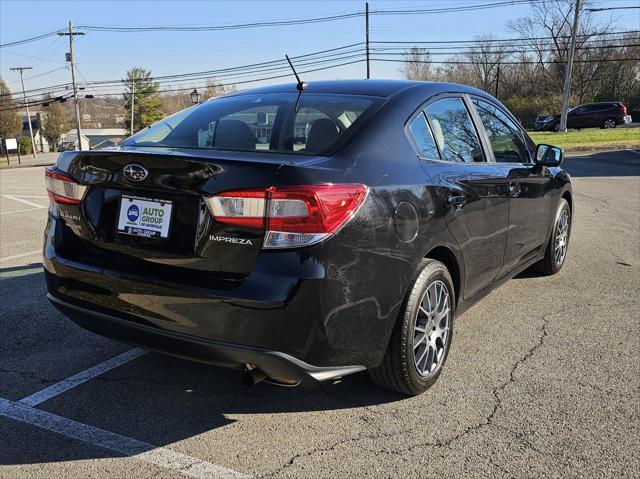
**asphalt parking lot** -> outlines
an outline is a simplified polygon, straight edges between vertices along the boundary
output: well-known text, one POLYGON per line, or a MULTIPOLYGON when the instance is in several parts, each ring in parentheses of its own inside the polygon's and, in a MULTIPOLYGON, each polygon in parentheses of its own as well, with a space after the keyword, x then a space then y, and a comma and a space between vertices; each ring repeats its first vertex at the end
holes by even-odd
POLYGON ((241 384, 238 373, 144 352, 88 333, 66 320, 47 302, 39 253, 48 202, 44 188, 42 167, 4 170, 0 174, 0 478, 173 477, 399 477, 638 477, 640 462, 640 151, 621 151, 568 158, 564 165, 572 175, 576 210, 567 264, 560 274, 543 279, 524 272, 457 319, 455 338, 446 368, 436 385, 422 396, 409 399, 374 388, 365 374, 351 376, 336 384, 304 384, 292 390, 263 384, 249 389, 241 384))

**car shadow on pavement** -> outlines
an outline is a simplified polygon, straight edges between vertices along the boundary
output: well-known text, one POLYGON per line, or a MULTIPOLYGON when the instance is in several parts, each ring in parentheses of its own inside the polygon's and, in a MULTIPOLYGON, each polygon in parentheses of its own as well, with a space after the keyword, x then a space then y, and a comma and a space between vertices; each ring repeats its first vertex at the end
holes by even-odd
MULTIPOLYGON (((150 352, 53 398, 35 407, 57 415, 158 446, 165 446, 244 420, 235 416, 274 415, 265 422, 278 422, 280 428, 296 427, 295 415, 284 414, 295 412, 321 413, 399 401, 407 397, 375 387, 363 372, 334 383, 304 383, 291 389, 263 383, 250 387, 243 384, 237 371, 182 360, 150 352)), ((41 264, 30 265, 0 270, 3 299, 0 309, 0 328, 13 330, 17 335, 3 335, 0 341, 0 397, 15 401, 112 357, 129 348, 84 331, 63 316, 48 303, 41 264), (75 365, 70 371, 55 370, 47 363, 75 365), (25 387, 13 383, 32 381, 25 387), (48 361, 48 355, 56 356, 55 361, 48 361)), ((80 443, 14 420, 8 420, 0 414, 0 426, 3 445, 0 449, 0 464, 31 464, 118 456, 111 451, 80 443)))
POLYGON ((562 168, 569 172, 572 177, 604 177, 627 176, 640 176, 640 150, 620 150, 587 154, 579 156, 570 156, 566 157, 562 164, 562 168))

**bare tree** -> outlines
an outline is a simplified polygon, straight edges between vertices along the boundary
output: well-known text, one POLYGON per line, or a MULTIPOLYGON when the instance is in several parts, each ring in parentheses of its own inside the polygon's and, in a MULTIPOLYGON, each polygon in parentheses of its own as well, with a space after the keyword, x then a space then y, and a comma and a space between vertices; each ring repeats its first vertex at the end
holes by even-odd
POLYGON ((403 56, 405 62, 400 69, 400 71, 405 78, 411 80, 418 80, 423 81, 432 80, 431 65, 431 56, 428 50, 414 46, 407 52, 403 56))
POLYGON ((497 77, 497 72, 502 62, 506 61, 508 56, 504 44, 495 42, 491 35, 484 35, 476 38, 477 42, 476 46, 471 47, 464 56, 471 66, 474 78, 474 85, 483 90, 489 92, 493 91, 497 77))

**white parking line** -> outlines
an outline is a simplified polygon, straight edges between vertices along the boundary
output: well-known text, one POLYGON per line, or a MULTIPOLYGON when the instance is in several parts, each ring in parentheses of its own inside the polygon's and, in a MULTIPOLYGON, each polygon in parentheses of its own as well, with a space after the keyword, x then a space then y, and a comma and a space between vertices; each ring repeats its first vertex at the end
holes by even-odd
POLYGON ((10 195, 17 198, 31 198, 42 199, 46 199, 50 198, 48 196, 36 195, 10 195))
POLYGON ((159 447, 125 436, 82 423, 19 403, 0 398, 0 415, 18 421, 38 427, 89 444, 111 450, 124 455, 168 469, 174 470, 187 476, 208 479, 250 479, 248 475, 182 454, 163 447, 159 447))
POLYGON ((48 208, 48 206, 44 206, 27 200, 16 196, 3 194, 2 197, 5 198, 25 204, 31 206, 35 208, 48 208))
POLYGON ((9 256, 1 257, 0 258, 0 262, 5 262, 25 257, 37 254, 42 254, 42 249, 32 251, 18 254, 9 256))
POLYGON ((80 385, 110 370, 118 367, 145 354, 147 351, 139 348, 135 348, 128 351, 61 381, 20 400, 19 403, 31 406, 35 406, 44 402, 51 398, 80 385))
POLYGON ((29 209, 17 210, 5 212, 0 213, 0 215, 5 215, 19 213, 27 212, 32 211, 40 210, 43 208, 27 208, 29 209))

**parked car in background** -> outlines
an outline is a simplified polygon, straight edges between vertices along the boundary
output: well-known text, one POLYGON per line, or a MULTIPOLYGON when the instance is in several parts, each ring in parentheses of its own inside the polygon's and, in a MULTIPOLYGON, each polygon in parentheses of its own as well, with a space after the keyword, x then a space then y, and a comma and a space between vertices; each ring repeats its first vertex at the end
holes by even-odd
MULTIPOLYGON (((569 110, 567 120, 567 127, 572 129, 591 128, 614 128, 619 125, 631 123, 631 117, 628 113, 627 108, 622 102, 601 102, 580 105, 569 110)), ((541 115, 536 118, 534 125, 534 131, 559 131, 560 115, 541 115)))
POLYGON ((75 150, 75 143, 73 142, 63 142, 65 141, 61 142, 60 143, 58 147, 57 152, 71 151, 75 150))
POLYGON ((84 328, 115 339, 184 358, 241 369, 250 384, 268 378, 276 383, 293 384, 305 379, 331 380, 366 369, 377 384, 410 395, 420 394, 436 381, 448 355, 456 317, 501 284, 534 264, 541 274, 554 274, 562 268, 567 253, 573 207, 570 179, 561 167, 562 149, 534 144, 510 112, 498 100, 479 90, 461 85, 407 81, 355 80, 264 87, 218 98, 178 113, 123 141, 117 149, 65 152, 45 174, 51 203, 45 234, 43 263, 50 301, 84 328), (264 144, 258 137, 266 126, 269 133, 264 144))

